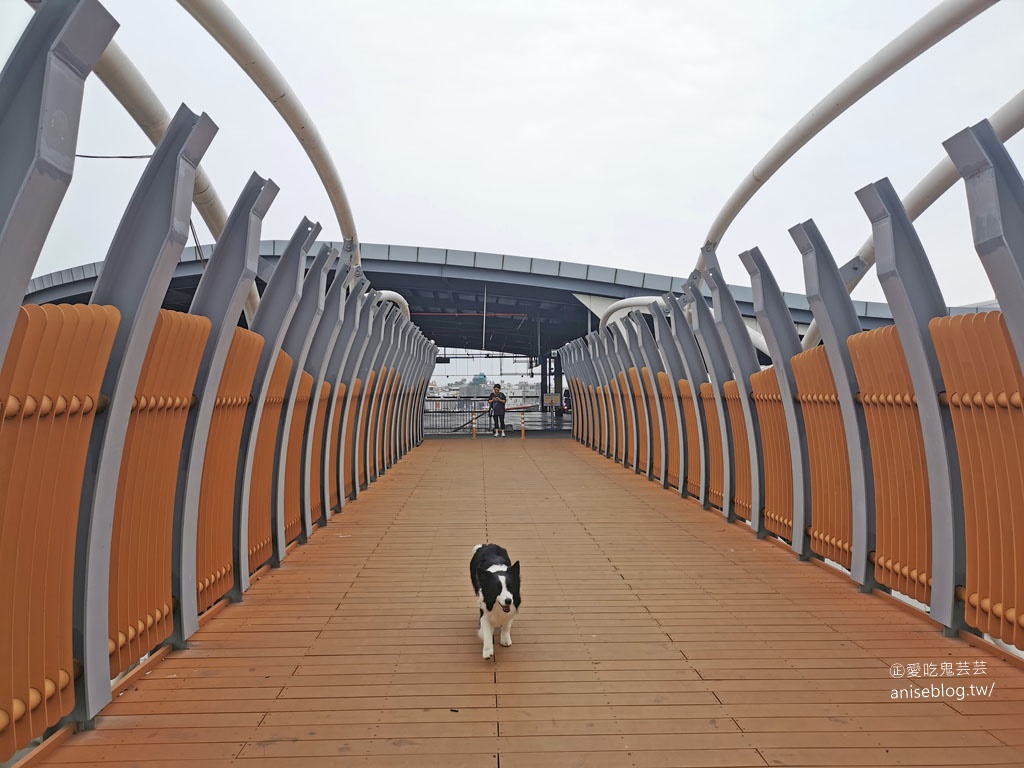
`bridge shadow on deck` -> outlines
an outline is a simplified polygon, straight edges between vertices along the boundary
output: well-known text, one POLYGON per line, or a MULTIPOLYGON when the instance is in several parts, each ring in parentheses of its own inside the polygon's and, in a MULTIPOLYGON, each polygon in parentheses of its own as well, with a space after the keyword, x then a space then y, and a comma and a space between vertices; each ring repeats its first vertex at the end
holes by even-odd
POLYGON ((244 603, 229 606, 203 626, 188 651, 172 653, 105 709, 94 731, 78 734, 48 756, 47 764, 205 765, 408 766, 539 768, 570 766, 747 766, 1024 765, 1024 671, 988 650, 943 637, 937 625, 876 595, 863 595, 844 577, 807 562, 609 462, 571 439, 522 439, 427 440, 247 593, 244 603), (509 648, 496 647, 496 659, 482 661, 467 563, 474 543, 498 541, 523 563, 524 605, 509 648), (922 664, 939 674, 951 662, 954 676, 893 679, 891 664, 922 664), (892 689, 928 688, 930 696, 893 702, 892 689), (997 686, 991 696, 970 693, 971 685, 997 686), (955 689, 933 700, 931 685, 955 689))

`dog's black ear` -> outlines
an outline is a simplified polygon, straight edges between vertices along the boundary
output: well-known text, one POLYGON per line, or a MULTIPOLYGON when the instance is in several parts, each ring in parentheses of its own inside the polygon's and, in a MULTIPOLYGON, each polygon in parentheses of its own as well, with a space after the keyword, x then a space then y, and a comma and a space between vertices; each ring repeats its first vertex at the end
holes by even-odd
POLYGON ((517 560, 509 569, 509 573, 514 576, 518 578, 520 574, 520 564, 517 560))

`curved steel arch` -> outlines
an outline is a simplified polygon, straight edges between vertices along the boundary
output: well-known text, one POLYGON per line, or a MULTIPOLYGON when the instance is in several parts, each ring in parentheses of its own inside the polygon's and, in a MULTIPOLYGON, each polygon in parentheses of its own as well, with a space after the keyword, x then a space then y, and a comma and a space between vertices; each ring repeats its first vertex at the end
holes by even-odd
MULTIPOLYGON (((765 154, 731 195, 712 223, 698 257, 695 269, 702 284, 707 254, 714 252, 737 215, 771 176, 829 124, 885 80, 956 30, 995 4, 999 0, 945 0, 891 41, 825 96, 808 112, 765 154)), ((601 320, 602 325, 606 324, 612 312, 610 307, 601 320)), ((921 208, 926 208, 946 189, 942 189, 921 208)), ((660 297, 645 297, 648 302, 655 301, 660 297)), ((865 252, 863 247, 857 256, 862 258, 865 252)), ((933 181, 930 174, 923 183, 933 181)), ((948 176, 947 168, 942 177, 948 176)), ((616 310, 626 307, 620 304, 616 310)))
POLYGON ((945 0, 941 4, 926 14, 891 41, 823 98, 782 137, 755 166, 726 202, 709 229, 695 268, 698 272, 704 268, 706 253, 715 249, 736 216, 766 181, 806 144, 834 120, 876 87, 916 58, 999 0, 945 0))
POLYGON ((180 4, 234 60, 268 99, 290 128, 311 161, 327 192, 345 240, 345 251, 353 254, 352 261, 354 267, 360 263, 358 238, 352 210, 336 167, 314 122, 288 82, 263 49, 232 11, 220 0, 177 0, 180 4))
MULTIPOLYGON (((911 222, 915 220, 957 182, 962 177, 948 156, 940 161, 901 201, 911 222)), ((997 137, 1004 142, 1024 129, 1024 91, 1020 91, 1002 107, 992 114, 988 119, 997 137)), ((866 276, 875 262, 874 238, 872 234, 853 257, 840 268, 847 291, 851 292, 866 276)), ((806 350, 816 346, 822 337, 816 319, 810 324, 802 342, 802 348, 806 350)))
MULTIPOLYGON (((343 251, 350 255, 353 267, 361 264, 360 245, 351 206, 336 166, 313 120, 283 75, 256 40, 230 9, 220 0, 177 0, 180 4, 238 64, 283 118, 309 158, 328 195, 344 239, 343 251)), ((406 319, 410 318, 408 303, 397 293, 385 292, 381 298, 397 305, 406 319)))

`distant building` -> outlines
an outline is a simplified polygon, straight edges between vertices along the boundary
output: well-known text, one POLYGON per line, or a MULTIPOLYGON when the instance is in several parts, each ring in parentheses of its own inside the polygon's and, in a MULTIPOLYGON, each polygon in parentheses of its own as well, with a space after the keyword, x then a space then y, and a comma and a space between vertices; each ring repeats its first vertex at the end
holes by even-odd
POLYGON ((517 381, 510 387, 512 393, 518 396, 535 396, 539 395, 540 389, 540 385, 539 381, 517 381))
POLYGON ((486 397, 491 390, 493 385, 485 383, 467 383, 459 387, 459 395, 463 397, 486 397))

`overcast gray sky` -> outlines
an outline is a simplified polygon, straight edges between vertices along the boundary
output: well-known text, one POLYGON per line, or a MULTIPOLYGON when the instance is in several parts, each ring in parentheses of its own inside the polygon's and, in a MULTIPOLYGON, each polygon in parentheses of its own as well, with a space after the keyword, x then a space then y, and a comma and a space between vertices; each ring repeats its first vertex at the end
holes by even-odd
MULTIPOLYGON (((348 191, 361 241, 510 253, 685 276, 691 270, 710 223, 730 193, 776 140, 839 81, 934 5, 936 0, 433 0, 238 0, 229 3, 290 82, 324 135, 348 191)), ((750 284, 735 254, 759 245, 786 290, 804 291, 798 253, 785 230, 814 217, 839 259, 850 257, 871 231, 854 195, 855 189, 887 175, 903 195, 944 156, 941 141, 994 112, 1024 86, 1024 0, 1003 0, 889 80, 823 132, 765 186, 734 223, 718 251, 729 282, 750 284)), ((275 111, 233 62, 173 0, 103 0, 122 25, 116 37, 172 113, 180 102, 210 114, 221 130, 203 162, 228 208, 253 170, 274 179, 282 190, 265 221, 264 237, 287 238, 303 214, 322 221, 326 237, 341 237, 313 168, 275 111)), ((74 179, 35 274, 102 259, 143 161, 79 159, 74 179)), ((918 220, 920 235, 934 263, 948 304, 972 303, 992 296, 972 246, 961 184, 918 220)), ((78 151, 96 154, 144 154, 152 149, 141 132, 94 76, 88 82, 78 151)), ((22 0, 0 0, 0 54, 5 57, 31 12, 22 0)), ((873 276, 854 294, 861 299, 884 300, 873 276)), ((1024 168, 1024 141, 1018 135, 1007 146, 1024 168)))

